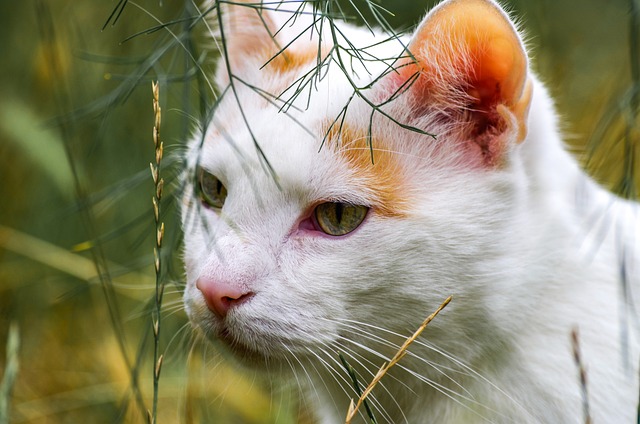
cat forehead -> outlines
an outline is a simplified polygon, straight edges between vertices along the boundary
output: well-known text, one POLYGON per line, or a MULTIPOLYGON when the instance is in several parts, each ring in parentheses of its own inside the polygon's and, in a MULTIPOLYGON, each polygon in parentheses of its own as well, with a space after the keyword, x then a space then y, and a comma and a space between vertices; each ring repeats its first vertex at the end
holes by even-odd
MULTIPOLYGON (((403 45, 407 40, 388 40, 381 34, 376 36, 361 28, 344 27, 357 47, 364 47, 371 56, 389 60, 363 61, 351 59, 345 69, 335 58, 327 60, 328 65, 313 71, 324 55, 334 54, 316 43, 288 48, 284 57, 263 67, 265 58, 251 58, 242 64, 242 80, 224 78, 218 73, 218 83, 234 83, 234 90, 221 86, 224 96, 207 131, 200 161, 204 167, 236 184, 240 181, 269 190, 281 189, 306 192, 311 200, 334 199, 370 205, 387 205, 384 210, 393 215, 388 205, 399 202, 396 194, 402 190, 402 173, 385 152, 390 152, 384 140, 375 141, 376 157, 387 156, 374 167, 367 134, 371 107, 356 94, 354 87, 365 87, 387 70, 391 62, 403 53, 403 45)), ((348 60, 348 53, 341 51, 342 60, 348 60)))
MULTIPOLYGON (((260 192, 260 197, 276 199, 288 198, 303 203, 312 203, 324 200, 340 201, 378 207, 380 212, 387 215, 398 215, 404 201, 401 194, 405 188, 403 171, 398 157, 385 147, 385 140, 369 140, 365 121, 354 126, 334 120, 341 109, 332 110, 332 102, 327 100, 323 103, 318 103, 304 111, 298 110, 284 114, 271 105, 259 107, 255 103, 243 110, 252 119, 247 123, 238 109, 222 110, 212 120, 202 145, 193 148, 193 152, 198 156, 197 163, 220 178, 234 190, 260 192), (372 152, 370 143, 376 147, 372 152)), ((340 105, 345 99, 338 99, 335 105, 340 105)))
MULTIPOLYGON (((349 45, 336 48, 329 33, 319 36, 313 26, 312 14, 304 13, 292 20, 286 18, 291 12, 280 11, 269 14, 269 21, 273 20, 280 40, 286 40, 287 47, 277 54, 265 54, 265 48, 251 47, 246 44, 257 39, 247 36, 237 36, 245 44, 241 61, 231 63, 236 69, 219 66, 216 81, 223 96, 210 127, 233 145, 245 152, 263 150, 270 162, 282 162, 281 168, 286 169, 289 164, 283 159, 302 156, 309 159, 317 155, 326 138, 330 122, 344 120, 344 113, 358 119, 370 113, 356 92, 356 87, 366 87, 375 79, 388 70, 392 62, 403 53, 407 40, 402 38, 389 39, 386 35, 347 25, 341 25, 340 34, 349 39, 349 45), (359 59, 353 56, 352 48, 362 49, 359 59), (365 56, 385 60, 363 60, 365 56)), ((242 17, 247 8, 230 8, 242 17)), ((251 32, 264 30, 261 25, 251 32)))
MULTIPOLYGON (((196 147, 194 153, 199 156, 198 161, 201 166, 219 177, 228 185, 241 191, 250 190, 258 190, 265 196, 279 197, 293 193, 309 198, 343 196, 349 189, 349 170, 342 159, 330 149, 322 147, 322 119, 308 120, 304 126, 302 122, 292 120, 290 116, 282 113, 269 113, 265 110, 253 110, 254 116, 248 124, 236 116, 224 120, 224 125, 215 119, 209 129, 201 146, 196 147)), ((248 108, 245 112, 250 113, 252 109, 248 108)))
MULTIPOLYGON (((202 144, 198 143, 192 151, 197 157, 196 163, 220 178, 230 191, 230 197, 241 198, 261 207, 270 208, 284 202, 297 205, 303 209, 321 201, 337 201, 373 207, 381 216, 398 217, 406 215, 416 204, 411 199, 414 192, 412 181, 422 180, 421 173, 425 166, 411 166, 410 161, 421 157, 419 150, 428 143, 409 143, 419 154, 412 154, 395 125, 387 121, 386 131, 376 131, 373 137, 369 130, 371 109, 359 101, 354 101, 350 118, 342 121, 336 119, 345 100, 341 98, 347 90, 337 90, 335 98, 316 103, 305 111, 279 113, 276 107, 268 105, 258 106, 257 101, 243 110, 251 119, 248 123, 238 109, 220 110, 210 124, 202 144)), ((239 208, 246 210, 246 203, 239 208)))
POLYGON ((252 116, 249 122, 245 122, 242 116, 220 116, 213 120, 201 149, 201 165, 213 172, 222 173, 221 177, 236 179, 249 172, 256 175, 269 173, 264 171, 270 167, 284 178, 285 174, 292 173, 302 179, 311 169, 308 165, 318 163, 319 155, 317 139, 308 130, 293 122, 284 115, 247 108, 244 112, 252 116))
POLYGON ((313 84, 312 93, 302 93, 298 96, 293 92, 272 94, 262 88, 283 76, 264 70, 258 74, 262 80, 254 86, 236 83, 235 90, 227 90, 208 126, 201 152, 203 166, 230 172, 263 168, 266 162, 284 179, 289 174, 295 179, 311 178, 309 174, 322 168, 338 166, 339 161, 334 160, 325 145, 327 128, 326 121, 337 118, 349 98, 348 82, 343 73, 333 66, 328 74, 313 84))

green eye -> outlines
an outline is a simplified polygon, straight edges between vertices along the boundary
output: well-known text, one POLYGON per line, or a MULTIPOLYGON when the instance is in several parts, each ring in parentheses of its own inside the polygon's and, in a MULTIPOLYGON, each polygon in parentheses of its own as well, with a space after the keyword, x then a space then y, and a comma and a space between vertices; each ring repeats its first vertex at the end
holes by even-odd
POLYGON ((315 220, 320 230, 328 235, 339 236, 347 234, 353 231, 362 223, 366 216, 369 208, 365 206, 357 205, 353 205, 337 202, 327 202, 317 206, 314 212, 315 216, 315 220))
POLYGON ((227 196, 227 190, 220 180, 212 174, 200 169, 198 171, 198 192, 201 199, 204 202, 208 205, 215 208, 222 208, 223 205, 227 196))

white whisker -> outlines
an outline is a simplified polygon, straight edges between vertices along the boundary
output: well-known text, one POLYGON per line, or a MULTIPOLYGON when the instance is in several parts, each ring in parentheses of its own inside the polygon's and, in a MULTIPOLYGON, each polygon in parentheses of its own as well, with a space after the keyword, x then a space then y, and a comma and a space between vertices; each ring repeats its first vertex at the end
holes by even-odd
MULTIPOLYGON (((337 344, 342 350, 350 353, 349 357, 353 359, 361 368, 365 369, 372 379, 380 366, 375 364, 364 356, 353 349, 341 344, 337 344), (372 371, 361 361, 364 361, 371 365, 374 371, 372 371), (357 359, 359 356, 362 360, 357 359)), ((402 415, 405 422, 409 422, 408 421, 394 395, 389 390, 384 382, 380 382, 378 386, 382 387, 392 400, 402 415)), ((394 422, 388 412, 384 411, 382 404, 376 400, 375 396, 371 395, 372 401, 381 414, 390 422, 394 422)), ((391 378, 403 385, 409 390, 412 390, 405 383, 393 376, 391 378)), ((348 342, 353 343, 355 342, 347 339, 343 339, 348 342)), ((362 386, 366 387, 367 379, 362 386)), ((364 348, 365 346, 357 344, 360 347, 364 348)))

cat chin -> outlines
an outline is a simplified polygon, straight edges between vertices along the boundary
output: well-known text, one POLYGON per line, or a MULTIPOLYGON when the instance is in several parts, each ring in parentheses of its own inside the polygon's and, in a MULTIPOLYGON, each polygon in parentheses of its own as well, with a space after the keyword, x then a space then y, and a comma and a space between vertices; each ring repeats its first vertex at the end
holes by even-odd
POLYGON ((245 367, 255 369, 264 369, 268 363, 278 360, 263 350, 250 346, 231 334, 228 330, 223 329, 218 332, 218 334, 211 337, 212 341, 216 342, 223 345, 225 350, 231 354, 235 360, 245 367))
POLYGON ((237 363, 241 366, 248 369, 268 373, 277 370, 279 375, 286 374, 290 369, 292 363, 296 363, 308 355, 306 348, 298 349, 292 347, 274 348, 282 344, 282 342, 264 341, 259 343, 259 345, 251 345, 235 336, 228 330, 224 329, 215 334, 210 334, 209 338, 212 343, 218 346, 231 357, 237 363), (296 357, 295 361, 292 357, 296 357))
POLYGON ((266 370, 271 369, 275 366, 281 370, 280 364, 290 364, 293 357, 298 359, 308 356, 313 347, 301 339, 292 339, 288 337, 280 337, 275 334, 261 334, 257 328, 248 328, 242 323, 232 319, 227 322, 217 322, 213 325, 203 326, 201 318, 197 318, 195 322, 200 322, 199 329, 206 338, 215 345, 219 346, 243 366, 253 369, 266 370))

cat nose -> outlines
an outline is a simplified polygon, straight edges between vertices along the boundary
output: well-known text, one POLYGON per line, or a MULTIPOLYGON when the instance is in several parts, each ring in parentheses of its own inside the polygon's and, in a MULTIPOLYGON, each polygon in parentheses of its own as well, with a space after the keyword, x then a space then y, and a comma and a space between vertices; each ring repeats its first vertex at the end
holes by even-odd
POLYGON ((209 309, 221 318, 225 318, 229 311, 234 307, 248 300, 254 293, 248 290, 237 287, 227 283, 205 278, 201 278, 196 281, 196 286, 203 295, 209 309))

